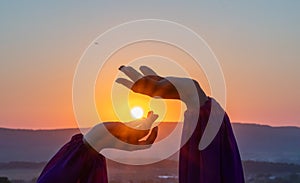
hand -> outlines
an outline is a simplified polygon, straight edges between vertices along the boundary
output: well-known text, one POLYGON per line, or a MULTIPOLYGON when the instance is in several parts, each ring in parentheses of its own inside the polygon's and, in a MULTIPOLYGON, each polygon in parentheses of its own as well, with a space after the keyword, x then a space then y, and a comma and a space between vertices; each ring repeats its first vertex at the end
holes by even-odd
POLYGON ((159 116, 150 111, 146 119, 137 120, 125 123, 117 122, 106 122, 98 124, 91 129, 88 133, 84 135, 84 141, 92 147, 99 152, 103 149, 108 148, 113 148, 130 151, 139 150, 149 148, 154 142, 157 136, 158 131, 158 127, 154 127, 150 133, 150 129, 153 123, 159 116), (141 140, 146 137, 149 133, 149 135, 145 140, 141 140))
POLYGON ((131 80, 123 78, 119 78, 115 81, 125 86, 135 92, 153 97, 160 97, 166 99, 180 99, 186 104, 188 108, 196 105, 194 101, 199 101, 201 106, 206 102, 208 98, 200 86, 197 81, 189 78, 169 77, 162 77, 158 75, 151 69, 149 67, 143 66, 139 67, 142 74, 137 71, 129 66, 122 66, 118 69, 121 71, 131 79, 131 80))

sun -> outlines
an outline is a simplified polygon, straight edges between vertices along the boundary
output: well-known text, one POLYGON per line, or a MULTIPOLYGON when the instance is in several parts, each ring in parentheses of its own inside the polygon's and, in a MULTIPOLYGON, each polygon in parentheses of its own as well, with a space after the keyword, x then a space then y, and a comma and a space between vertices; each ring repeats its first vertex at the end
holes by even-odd
POLYGON ((140 107, 138 106, 136 106, 132 108, 130 112, 131 112, 131 116, 136 119, 138 119, 142 118, 144 114, 144 110, 140 107))

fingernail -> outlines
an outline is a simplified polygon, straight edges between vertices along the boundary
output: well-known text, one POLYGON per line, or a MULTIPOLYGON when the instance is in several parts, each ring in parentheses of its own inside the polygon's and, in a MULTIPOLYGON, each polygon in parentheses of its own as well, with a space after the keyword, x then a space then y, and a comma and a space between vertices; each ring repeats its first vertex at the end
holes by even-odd
POLYGON ((120 70, 124 67, 126 66, 123 65, 119 67, 119 71, 120 70))

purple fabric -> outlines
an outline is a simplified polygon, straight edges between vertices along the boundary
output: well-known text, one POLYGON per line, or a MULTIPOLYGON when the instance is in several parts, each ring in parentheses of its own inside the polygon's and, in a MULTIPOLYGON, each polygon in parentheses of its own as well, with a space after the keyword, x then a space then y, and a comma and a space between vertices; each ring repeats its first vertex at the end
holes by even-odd
POLYGON ((101 155, 93 149, 83 142, 83 134, 77 134, 72 137, 71 141, 62 147, 59 151, 48 163, 42 172, 39 178, 38 177, 37 183, 107 183, 108 181, 107 177, 106 162, 105 157, 101 155))
MULTIPOLYGON (((231 126, 230 121, 226 113, 225 113, 221 127, 218 133, 210 145, 202 151, 198 151, 198 145, 209 118, 211 108, 211 104, 213 99, 209 99, 201 108, 196 128, 192 135, 180 150, 179 169, 179 183, 244 183, 243 171, 240 157, 237 145, 231 126)), ((105 157, 100 154, 86 144, 83 143, 83 134, 79 134, 72 137, 71 141, 64 145, 55 156, 51 159, 42 172, 37 182, 40 183, 108 183, 105 157)), ((188 122, 191 116, 185 116, 184 128, 190 128, 188 122)), ((188 109, 187 114, 190 112, 188 109)), ((183 131, 183 136, 185 135, 183 131)))
MULTIPOLYGON (((201 151, 198 150, 198 145, 200 140, 208 121, 211 109, 211 104, 213 99, 210 98, 200 109, 199 119, 195 130, 190 138, 183 146, 180 151, 179 168, 179 182, 182 183, 244 183, 244 178, 242 165, 236 141, 233 132, 229 118, 225 112, 222 124, 216 136, 210 145, 205 149, 201 151)), ((184 126, 184 130, 189 124, 185 119, 184 126)))

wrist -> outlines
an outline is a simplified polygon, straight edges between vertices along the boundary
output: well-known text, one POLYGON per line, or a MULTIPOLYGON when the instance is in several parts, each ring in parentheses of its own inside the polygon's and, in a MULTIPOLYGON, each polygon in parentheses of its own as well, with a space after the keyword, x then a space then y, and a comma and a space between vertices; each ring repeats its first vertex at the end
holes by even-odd
POLYGON ((186 105, 187 109, 193 109, 202 107, 208 100, 209 99, 208 97, 202 89, 199 84, 196 80, 193 80, 195 86, 197 90, 196 94, 195 92, 194 92, 188 96, 187 96, 185 101, 184 102, 186 105))
POLYGON ((105 144, 102 137, 101 137, 104 133, 106 129, 103 128, 105 128, 103 124, 98 124, 88 131, 83 137, 83 142, 87 145, 91 147, 96 151, 99 152, 103 149, 104 149, 105 144))

